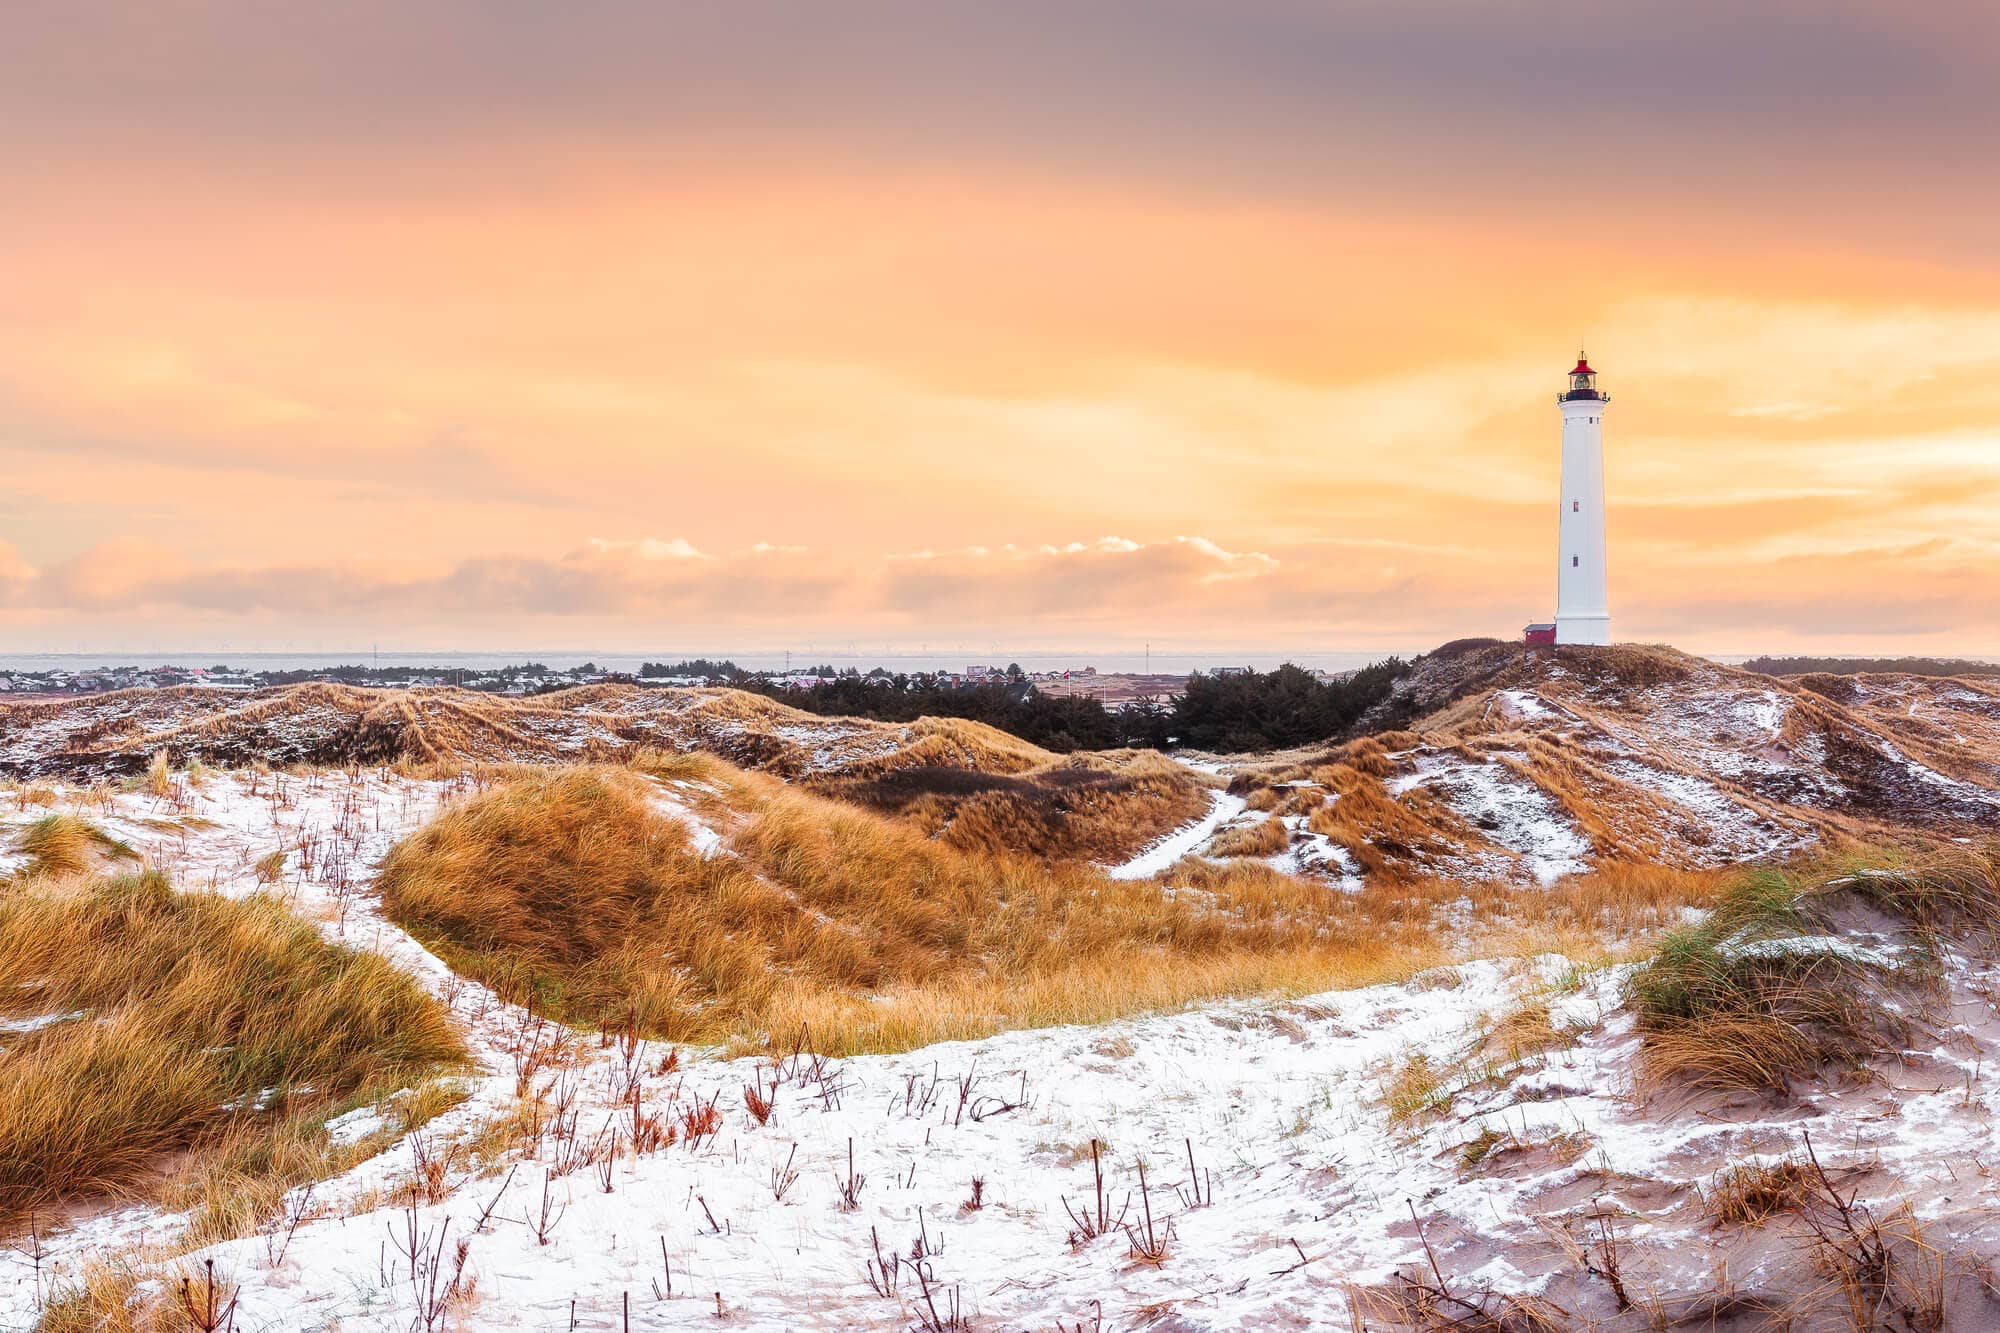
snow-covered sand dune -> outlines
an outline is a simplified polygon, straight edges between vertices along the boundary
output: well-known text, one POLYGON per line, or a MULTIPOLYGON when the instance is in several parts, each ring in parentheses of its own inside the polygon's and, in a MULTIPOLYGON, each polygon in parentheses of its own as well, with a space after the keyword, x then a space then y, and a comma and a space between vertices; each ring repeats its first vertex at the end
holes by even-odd
MULTIPOLYGON (((2000 982, 1991 966, 1952 955, 1953 1007, 1935 1045, 1905 1053, 1902 1074, 1781 1106, 1743 1103, 1708 1116, 1639 1105, 1630 1086, 1638 1038, 1618 1004, 1618 970, 1581 971, 1564 959, 1475 961, 1398 984, 1278 1002, 1237 1001, 1092 1027, 1019 1032, 889 1056, 723 1060, 655 1045, 629 1053, 579 1034, 529 1080, 575 1111, 569 1131, 544 1133, 535 1150, 471 1168, 463 1151, 433 1201, 399 1205, 418 1145, 401 1141, 339 1179, 318 1184, 288 1242, 257 1236, 177 1258, 167 1271, 212 1257, 238 1295, 240 1330, 422 1328, 427 1252, 450 1271, 464 1246, 457 1328, 553 1329, 634 1327, 909 1328, 955 1304, 980 1328, 1051 1328, 1057 1321, 1218 1329, 1342 1326, 1346 1287, 1427 1265, 1426 1241, 1453 1281, 1609 1311, 1610 1293, 1575 1260, 1575 1241, 1615 1227, 1628 1281, 1664 1295, 1713 1287, 1719 1245, 1698 1194, 1727 1163, 1794 1152, 1808 1127, 1830 1165, 1911 1202, 1941 1240, 1977 1244, 1995 1215, 1994 1183, 1982 1169, 2000 1100, 1977 1073, 2000 1063, 2000 1024, 1979 994, 2000 982), (1546 1003, 1564 1042, 1525 1059, 1481 1048, 1483 1027, 1522 1001, 1546 1003), (694 1141, 632 1151, 633 1085, 644 1113, 678 1125, 712 1105, 720 1123, 694 1141), (1097 1205, 1090 1144, 1099 1142, 1109 1209, 1124 1225, 1087 1239, 1076 1218, 1097 1205), (751 1114, 746 1087, 776 1103, 765 1124, 751 1114)), ((458 977, 373 909, 371 863, 451 796, 451 785, 367 772, 296 780, 214 773, 168 802, 129 792, 93 814, 188 886, 253 892, 260 857, 289 847, 283 890, 334 935, 391 956, 450 1003, 485 1067, 462 1102, 417 1133, 428 1155, 448 1154, 513 1107, 521 1049, 550 1050, 552 1029, 458 977)), ((165 1256, 179 1221, 142 1205, 90 1217, 45 1237, 44 1282, 74 1280, 90 1262, 165 1256)), ((1729 1252, 1738 1285, 1779 1284, 1795 1255, 1747 1243, 1729 1252)), ((36 1287, 18 1262, 0 1296, 0 1325, 30 1323, 36 1287)), ((1148 856, 1178 856, 1241 806, 1221 797, 1209 817, 1148 856)), ((680 793, 664 787, 660 799, 701 827, 680 793)), ((357 1136, 372 1124, 365 1111, 336 1129, 357 1136)))

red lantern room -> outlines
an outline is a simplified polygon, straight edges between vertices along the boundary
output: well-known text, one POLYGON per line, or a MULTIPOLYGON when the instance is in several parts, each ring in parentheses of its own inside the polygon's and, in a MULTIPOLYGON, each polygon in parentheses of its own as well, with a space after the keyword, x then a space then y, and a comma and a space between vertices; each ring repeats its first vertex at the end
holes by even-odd
POLYGON ((1569 390, 1559 397, 1559 401, 1588 400, 1601 400, 1604 396, 1596 389, 1596 372, 1589 364, 1586 355, 1580 351, 1578 360, 1569 375, 1570 383, 1569 390))

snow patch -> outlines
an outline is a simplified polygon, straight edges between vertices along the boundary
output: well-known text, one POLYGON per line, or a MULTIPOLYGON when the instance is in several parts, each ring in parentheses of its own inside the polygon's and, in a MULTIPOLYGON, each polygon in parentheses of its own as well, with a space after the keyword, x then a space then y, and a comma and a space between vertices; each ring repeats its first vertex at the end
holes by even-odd
POLYGON ((1246 799, 1218 791, 1211 794, 1211 809, 1204 817, 1169 834, 1121 865, 1108 868, 1106 872, 1111 878, 1124 880, 1146 878, 1162 872, 1206 842, 1221 825, 1242 812, 1247 806, 1246 799))

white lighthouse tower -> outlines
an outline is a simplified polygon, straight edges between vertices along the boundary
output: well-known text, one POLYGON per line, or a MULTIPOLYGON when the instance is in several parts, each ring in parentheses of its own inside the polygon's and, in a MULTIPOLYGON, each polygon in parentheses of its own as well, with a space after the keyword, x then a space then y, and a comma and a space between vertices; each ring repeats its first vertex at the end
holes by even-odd
POLYGON ((1609 398, 1596 388, 1597 375, 1581 351, 1565 392, 1557 397, 1563 420, 1559 530, 1558 590, 1555 635, 1557 644, 1605 645, 1610 644, 1601 420, 1609 398))

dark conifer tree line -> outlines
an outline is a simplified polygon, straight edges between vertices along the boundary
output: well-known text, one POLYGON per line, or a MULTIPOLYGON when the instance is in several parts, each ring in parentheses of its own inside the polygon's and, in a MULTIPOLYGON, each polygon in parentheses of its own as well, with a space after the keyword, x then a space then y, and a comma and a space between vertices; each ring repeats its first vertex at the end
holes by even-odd
POLYGON ((1344 732, 1375 704, 1387 698, 1396 679, 1409 669, 1409 663, 1392 657, 1344 677, 1324 682, 1296 665, 1286 664, 1269 673, 1254 672, 1228 676, 1190 676, 1184 693, 1174 704, 1171 728, 1180 745, 1201 750, 1232 752, 1277 749, 1317 742, 1344 732))
POLYGON ((1745 670, 1772 675, 1792 675, 1814 673, 1845 675, 1865 673, 1900 673, 1931 676, 2000 676, 2000 664, 1965 659, 1937 659, 1918 657, 1868 658, 1791 656, 1758 656, 1743 663, 1745 670))
POLYGON ((1016 675, 1006 683, 965 684, 927 673, 893 674, 879 669, 865 676, 851 669, 815 686, 794 690, 744 675, 733 683, 810 712, 906 723, 927 715, 979 721, 1056 752, 1127 747, 1179 747, 1226 752, 1268 750, 1313 743, 1343 733, 1388 694, 1410 664, 1393 657, 1341 678, 1323 681, 1296 665, 1223 677, 1190 675, 1182 694, 1169 700, 1141 700, 1110 710, 1095 698, 1047 695, 1016 675))

